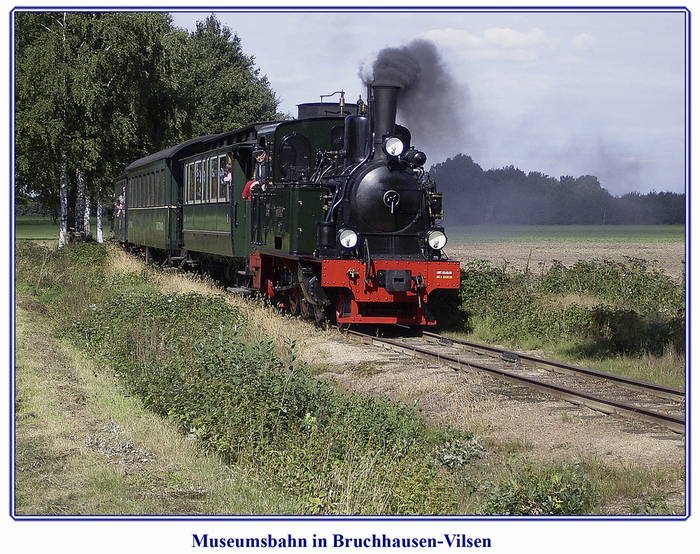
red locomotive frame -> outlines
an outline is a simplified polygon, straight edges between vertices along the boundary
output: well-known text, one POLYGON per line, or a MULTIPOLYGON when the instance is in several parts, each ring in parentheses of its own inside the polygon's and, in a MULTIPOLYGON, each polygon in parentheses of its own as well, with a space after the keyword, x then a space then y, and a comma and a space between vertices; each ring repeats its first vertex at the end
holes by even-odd
POLYGON ((295 274, 299 262, 313 264, 321 278, 321 285, 335 307, 336 322, 342 324, 399 324, 415 326, 428 326, 437 324, 426 308, 431 293, 437 290, 460 289, 460 264, 456 261, 425 261, 393 259, 383 259, 371 260, 369 264, 362 259, 302 259, 284 258, 257 251, 250 255, 248 267, 253 273, 252 286, 271 299, 278 297, 279 273, 284 270, 295 274), (377 276, 380 271, 397 270, 410 271, 413 286, 411 290, 391 292, 378 284, 377 276))

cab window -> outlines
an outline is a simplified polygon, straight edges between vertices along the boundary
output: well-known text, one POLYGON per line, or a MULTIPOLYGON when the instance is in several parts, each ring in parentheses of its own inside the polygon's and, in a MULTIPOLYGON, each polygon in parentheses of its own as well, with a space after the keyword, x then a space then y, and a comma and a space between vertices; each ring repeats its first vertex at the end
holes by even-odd
POLYGON ((283 139, 280 147, 279 165, 283 180, 303 180, 309 178, 311 167, 311 146, 309 140, 303 135, 294 134, 288 136, 283 139))

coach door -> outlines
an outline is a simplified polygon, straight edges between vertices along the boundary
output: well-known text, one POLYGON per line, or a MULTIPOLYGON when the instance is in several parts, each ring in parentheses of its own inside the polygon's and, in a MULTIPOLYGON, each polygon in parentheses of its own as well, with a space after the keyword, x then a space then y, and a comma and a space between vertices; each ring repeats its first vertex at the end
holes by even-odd
POLYGON ((231 233, 234 257, 248 257, 250 249, 250 233, 251 201, 243 198, 242 195, 247 180, 247 176, 237 156, 233 158, 230 187, 231 193, 230 211, 231 233))

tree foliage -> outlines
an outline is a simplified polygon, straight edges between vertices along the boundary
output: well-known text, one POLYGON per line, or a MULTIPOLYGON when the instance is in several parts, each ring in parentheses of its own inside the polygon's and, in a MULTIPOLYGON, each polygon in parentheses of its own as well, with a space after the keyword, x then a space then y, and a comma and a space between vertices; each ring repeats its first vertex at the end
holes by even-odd
POLYGON ((467 155, 460 154, 432 167, 429 174, 438 182, 441 191, 450 199, 446 212, 450 220, 473 224, 586 224, 593 225, 616 224, 682 224, 685 220, 685 195, 671 192, 629 193, 619 197, 614 196, 601 186, 596 176, 586 175, 578 177, 566 176, 556 179, 539 172, 526 173, 512 165, 499 169, 484 170, 467 155))
POLYGON ((178 108, 177 128, 183 138, 224 132, 257 121, 278 119, 277 112, 278 101, 267 79, 254 64, 254 57, 244 54, 239 37, 211 15, 204 21, 198 22, 195 32, 175 31, 166 36, 165 44, 169 55, 171 75, 171 89, 178 108))
POLYGON ((194 33, 174 28, 169 14, 138 12, 19 12, 16 16, 16 170, 19 196, 38 197, 46 206, 55 207, 58 201, 59 179, 63 159, 72 179, 77 171, 86 179, 89 194, 104 196, 110 191, 112 181, 135 159, 194 136, 222 132, 256 121, 275 118, 278 102, 266 78, 255 65, 254 58, 243 53, 240 39, 212 15, 198 25, 194 33))

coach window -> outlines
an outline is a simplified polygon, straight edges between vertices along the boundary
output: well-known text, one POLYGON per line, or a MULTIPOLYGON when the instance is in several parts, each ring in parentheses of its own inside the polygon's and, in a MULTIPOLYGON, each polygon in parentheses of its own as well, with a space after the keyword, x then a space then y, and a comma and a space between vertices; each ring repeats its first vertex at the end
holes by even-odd
POLYGON ((155 202, 158 207, 164 203, 161 201, 162 193, 162 189, 160 181, 160 170, 154 171, 154 182, 156 194, 155 197, 155 202))
POLYGON ((201 165, 201 161, 196 161, 194 165, 195 167, 195 195, 194 202, 201 202, 202 194, 202 186, 201 165))
POLYGON ((194 167, 193 163, 189 163, 186 167, 186 203, 192 203, 194 196, 194 167))
POLYGON ((211 197, 211 193, 209 185, 209 166, 211 165, 208 160, 202 160, 202 193, 204 196, 204 202, 213 202, 217 199, 211 197))
POLYGON ((164 205, 165 203, 164 197, 165 193, 163 174, 162 170, 158 170, 155 174, 157 193, 157 201, 158 205, 164 205))
POLYGON ((158 172, 154 171, 151 176, 153 184, 153 188, 154 192, 153 201, 154 205, 156 206, 160 205, 160 189, 158 181, 158 172))
POLYGON ((207 201, 207 190, 206 181, 207 177, 206 160, 200 160, 200 176, 198 188, 199 198, 203 204, 207 201))
POLYGON ((209 175, 209 160, 205 158, 202 162, 202 178, 203 198, 203 202, 207 203, 213 200, 210 198, 209 175))
POLYGON ((220 200, 218 193, 218 175, 217 158, 212 156, 209 161, 209 181, 211 200, 213 202, 220 200))
POLYGON ((209 198, 208 183, 207 179, 208 175, 208 163, 206 159, 202 160, 201 176, 202 202, 204 203, 208 202, 209 198))
POLYGON ((155 198, 155 183, 154 174, 155 173, 151 172, 148 174, 149 190, 149 199, 151 207, 156 205, 155 198))
POLYGON ((183 203, 189 203, 189 164, 184 164, 183 169, 183 193, 182 195, 183 203))
POLYGON ((139 207, 143 207, 143 187, 142 176, 138 175, 136 179, 136 184, 138 201, 138 205, 139 207))
POLYGON ((152 205, 157 207, 158 203, 158 188, 156 178, 156 173, 152 172, 150 175, 151 186, 152 192, 152 205))
POLYGON ((228 186, 232 180, 225 180, 227 175, 226 164, 227 166, 225 154, 218 157, 218 168, 219 190, 219 196, 220 200, 228 201, 228 186))
POLYGON ((194 204, 195 192, 195 171, 194 162, 190 162, 188 166, 189 180, 189 202, 194 204))

